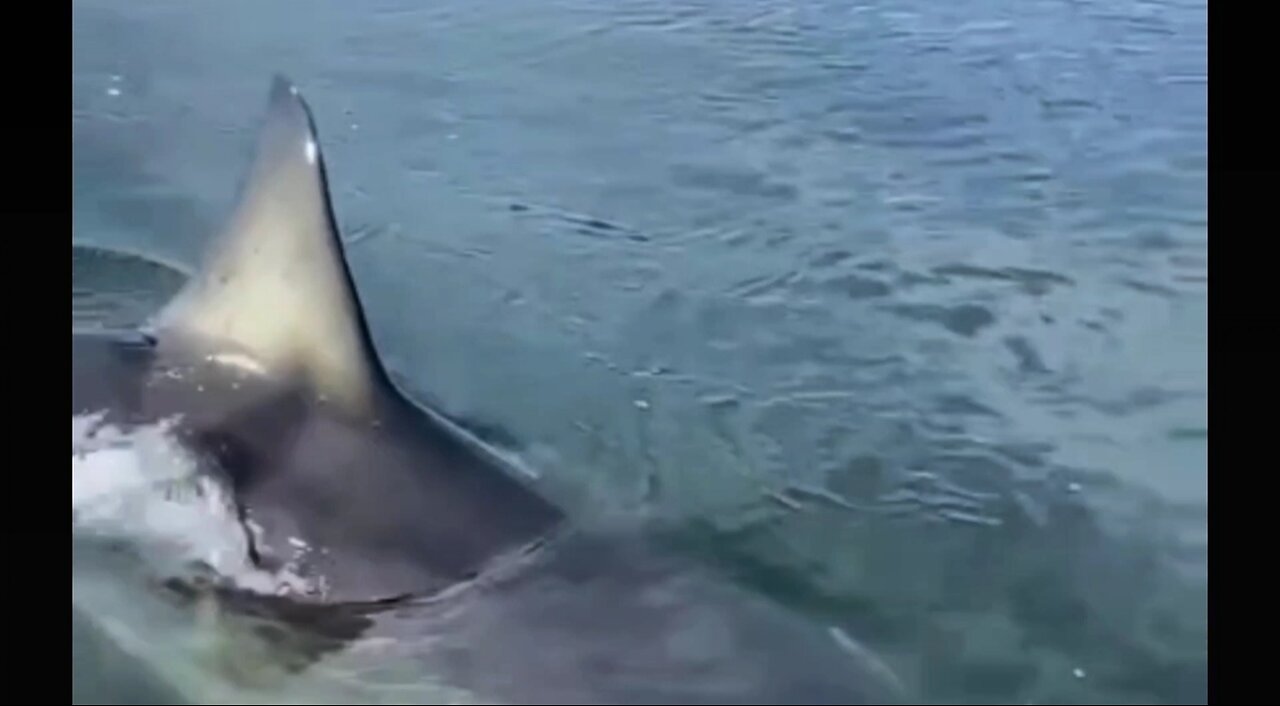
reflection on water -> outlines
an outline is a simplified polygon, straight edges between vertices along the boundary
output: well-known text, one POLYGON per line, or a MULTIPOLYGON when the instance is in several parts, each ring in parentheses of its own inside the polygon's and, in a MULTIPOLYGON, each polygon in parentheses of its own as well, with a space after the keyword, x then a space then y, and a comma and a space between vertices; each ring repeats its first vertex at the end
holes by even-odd
MULTIPOLYGON (((399 378, 456 414, 482 419, 541 473, 539 483, 587 523, 643 517, 669 546, 870 646, 928 703, 1203 703, 1207 698, 1207 21, 1203 1, 863 3, 686 0, 307 3, 184 5, 78 0, 73 21, 74 238, 190 263, 233 195, 270 73, 288 70, 315 104, 338 210, 378 341, 399 378)), ((135 293, 168 290, 171 279, 73 257, 73 322, 140 316, 135 293)))
POLYGON ((91 247, 80 247, 72 245, 72 327, 92 327, 123 328, 146 320, 167 297, 177 292, 187 276, 182 270, 156 261, 120 252, 91 247))

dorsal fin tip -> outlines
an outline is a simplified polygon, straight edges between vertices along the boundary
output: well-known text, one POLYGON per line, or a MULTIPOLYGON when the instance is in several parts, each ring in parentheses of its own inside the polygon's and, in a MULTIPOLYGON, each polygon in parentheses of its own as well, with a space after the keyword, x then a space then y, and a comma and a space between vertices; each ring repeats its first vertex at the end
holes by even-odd
POLYGON ((296 87, 296 84, 286 75, 282 73, 275 73, 272 78, 271 91, 272 100, 277 100, 283 96, 288 96, 299 97, 300 93, 296 87))
POLYGON ((202 346, 226 346, 254 356, 270 373, 292 376, 330 401, 357 413, 370 411, 375 397, 390 384, 376 353, 346 261, 330 201, 324 163, 312 114, 296 85, 281 73, 272 79, 267 114, 259 132, 254 160, 227 226, 213 240, 195 276, 153 323, 157 335, 195 336, 202 346))
POLYGON ((272 79, 268 102, 268 122, 275 120, 286 124, 302 138, 316 140, 317 136, 311 109, 294 82, 283 74, 275 74, 272 79))

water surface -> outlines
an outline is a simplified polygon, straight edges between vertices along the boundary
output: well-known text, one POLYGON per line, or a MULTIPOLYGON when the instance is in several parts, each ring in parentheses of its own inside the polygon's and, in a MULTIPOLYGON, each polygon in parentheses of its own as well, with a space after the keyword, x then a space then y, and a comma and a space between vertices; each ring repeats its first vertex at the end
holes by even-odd
MULTIPOLYGON (((233 197, 273 72, 288 72, 316 108, 338 212, 377 339, 393 371, 423 397, 486 424, 541 472, 540 484, 586 522, 641 517, 733 578, 868 644, 928 703, 1205 703, 1207 695, 1207 17, 1203 1, 866 2, 701 0, 190 3, 78 1, 73 5, 73 239, 191 264, 233 197)), ((106 317, 120 314, 109 296, 80 295, 106 317)))

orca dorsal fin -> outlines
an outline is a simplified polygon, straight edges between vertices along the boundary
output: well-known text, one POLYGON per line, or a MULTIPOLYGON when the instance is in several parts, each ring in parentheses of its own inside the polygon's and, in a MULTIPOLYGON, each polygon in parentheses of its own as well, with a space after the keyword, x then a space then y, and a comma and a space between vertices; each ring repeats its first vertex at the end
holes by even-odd
POLYGON ((355 414, 370 412, 376 395, 390 384, 375 351, 346 260, 330 202, 324 162, 310 109, 293 84, 280 75, 272 83, 267 115, 258 138, 256 156, 229 223, 214 240, 198 272, 153 323, 156 335, 195 336, 206 346, 225 346, 247 355, 271 374, 287 375, 312 388, 315 393, 355 414))

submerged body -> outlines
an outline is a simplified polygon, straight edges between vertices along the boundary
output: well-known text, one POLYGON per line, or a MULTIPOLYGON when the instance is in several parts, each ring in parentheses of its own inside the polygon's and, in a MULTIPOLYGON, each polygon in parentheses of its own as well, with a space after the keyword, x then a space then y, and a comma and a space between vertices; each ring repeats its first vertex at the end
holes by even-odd
POLYGON ((222 593, 227 608, 281 618, 297 627, 320 626, 354 610, 362 617, 341 641, 371 638, 383 649, 485 699, 532 703, 874 703, 895 700, 896 682, 873 658, 819 628, 712 577, 636 537, 563 536, 564 514, 518 479, 495 454, 441 415, 410 402, 392 386, 375 353, 334 225, 323 165, 309 112, 292 85, 277 79, 253 170, 230 226, 215 242, 206 264, 145 332, 73 332, 73 416, 96 415, 115 428, 166 425, 200 468, 229 487, 248 535, 251 559, 261 566, 285 566, 306 582, 302 591, 281 597, 222 593))
POLYGON ((180 693, 136 657, 127 653, 118 645, 83 611, 73 605, 72 618, 72 690, 71 703, 126 703, 141 706, 174 706, 188 703, 180 693))
POLYGON ((411 660, 456 689, 508 704, 880 704, 908 702, 895 675, 878 659, 834 628, 824 629, 726 581, 690 561, 636 535, 584 535, 569 535, 548 546, 538 557, 504 576, 481 581, 444 600, 409 604, 375 615, 367 633, 373 662, 411 660))

